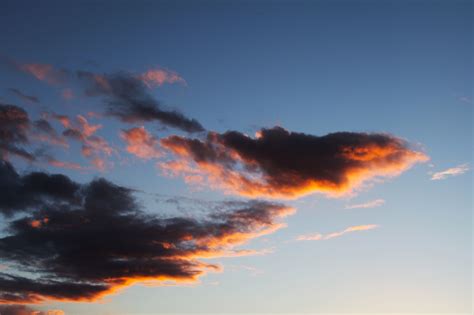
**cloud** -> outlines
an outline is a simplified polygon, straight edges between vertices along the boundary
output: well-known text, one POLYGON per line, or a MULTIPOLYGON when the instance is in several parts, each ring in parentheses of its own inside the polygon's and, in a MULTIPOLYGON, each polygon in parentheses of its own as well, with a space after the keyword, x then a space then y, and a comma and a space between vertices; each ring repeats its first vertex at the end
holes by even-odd
POLYGON ((163 155, 159 149, 159 140, 155 137, 148 133, 144 127, 138 127, 122 131, 120 135, 121 137, 127 144, 126 149, 128 152, 140 158, 145 159, 157 158, 163 155))
MULTIPOLYGON (((167 83, 187 83, 176 72, 160 68, 150 69, 140 75, 124 71, 111 74, 99 74, 81 70, 74 72, 64 69, 58 69, 51 64, 29 63, 22 63, 3 57, 3 61, 20 71, 28 73, 37 79, 53 85, 61 85, 78 80, 83 85, 85 95, 92 97, 102 97, 107 110, 107 114, 128 123, 146 122, 157 121, 165 126, 179 129, 191 133, 204 131, 203 126, 195 119, 188 118, 179 111, 166 109, 146 90, 167 83)), ((64 89, 62 96, 67 99, 73 96, 71 89, 64 89)))
POLYGON ((60 310, 57 310, 39 311, 25 305, 0 305, 0 314, 3 315, 65 315, 64 311, 60 310))
POLYGON ((40 81, 44 81, 52 85, 56 85, 67 82, 71 75, 69 71, 62 69, 57 69, 49 64, 29 63, 25 63, 21 64, 21 63, 14 62, 15 66, 20 70, 33 76, 40 81))
POLYGON ((105 97, 104 101, 107 108, 107 114, 128 123, 140 123, 144 122, 157 121, 166 126, 180 129, 187 132, 198 132, 205 130, 197 120, 189 118, 175 110, 167 110, 163 109, 161 104, 148 93, 145 85, 142 80, 129 73, 123 72, 115 74, 106 74, 100 75, 89 72, 82 71, 78 71, 77 76, 86 83, 85 93, 89 96, 101 96, 105 97))
POLYGON ((165 83, 170 83, 168 84, 177 83, 186 84, 186 81, 175 72, 169 70, 158 68, 150 69, 138 76, 138 77, 147 87, 151 88, 162 85, 165 83))
POLYGON ((282 218, 293 213, 293 209, 280 204, 262 201, 232 202, 222 202, 219 208, 199 218, 176 216, 166 217, 150 210, 144 211, 130 189, 116 185, 104 179, 96 179, 87 184, 78 184, 63 175, 52 175, 40 172, 19 175, 8 162, 2 162, 0 183, 8 189, 8 194, 2 194, 0 204, 4 213, 16 212, 0 239, 0 260, 12 267, 0 272, 0 303, 37 303, 48 300, 69 301, 93 301, 132 284, 145 281, 159 284, 165 282, 193 282, 206 272, 220 270, 219 265, 203 262, 204 259, 252 254, 249 250, 234 249, 252 239, 275 231, 283 227, 282 218), (22 270, 18 275, 14 270, 22 270))
POLYGON ((69 147, 68 143, 64 137, 56 132, 56 131, 46 119, 42 118, 41 119, 34 121, 32 124, 34 132, 30 134, 30 138, 32 138, 42 142, 47 142, 54 145, 61 146, 65 148, 69 147))
POLYGON ((68 177, 61 175, 51 175, 39 172, 34 172, 24 176, 20 176, 9 162, 0 160, 0 189, 2 193, 0 196, 0 212, 8 215, 20 211, 26 211, 33 209, 40 208, 49 204, 51 200, 58 202, 74 203, 78 200, 77 196, 79 189, 79 185, 70 180, 68 177))
POLYGON ((369 201, 365 203, 359 204, 349 205, 344 208, 349 209, 367 208, 371 208, 378 207, 384 204, 386 200, 382 199, 377 199, 375 200, 369 201))
POLYGON ((103 126, 99 124, 90 124, 84 116, 78 115, 73 119, 67 116, 55 114, 54 113, 47 116, 55 119, 61 123, 65 129, 62 133, 63 137, 82 143, 81 153, 85 158, 89 159, 94 167, 102 171, 106 169, 108 164, 107 157, 111 156, 115 151, 104 138, 94 134, 103 126))
POLYGON ((28 144, 29 140, 28 135, 30 128, 30 121, 27 113, 21 108, 14 105, 0 103, 0 159, 6 159, 12 155, 31 161, 35 160, 34 155, 23 148, 24 145, 28 144))
POLYGON ((28 114, 23 108, 13 105, 0 103, 0 159, 7 160, 12 156, 19 157, 29 162, 50 162, 53 158, 41 150, 31 151, 32 140, 38 141, 60 146, 67 148, 68 146, 66 139, 56 132, 46 119, 42 118, 31 122, 28 114))
POLYGON ((461 175, 469 171, 469 164, 465 163, 452 168, 449 168, 445 170, 432 174, 431 179, 432 180, 443 180, 450 177, 461 175))
POLYGON ((24 93, 17 89, 13 88, 9 88, 8 90, 22 100, 31 103, 38 103, 40 102, 38 97, 34 96, 31 96, 24 93))
POLYGON ((344 230, 323 235, 324 234, 317 233, 311 234, 301 235, 296 238, 297 241, 308 241, 327 240, 345 235, 345 234, 360 231, 365 231, 375 229, 379 227, 379 225, 371 224, 367 225, 363 225, 353 226, 349 227, 344 230))
POLYGON ((387 134, 339 132, 319 137, 312 135, 288 131, 280 127, 276 127, 269 129, 262 129, 255 139, 239 132, 231 131, 222 134, 210 132, 204 140, 177 136, 171 136, 161 140, 162 147, 172 154, 173 159, 161 162, 160 166, 166 174, 183 176, 188 182, 195 183, 206 182, 213 187, 220 188, 228 192, 250 197, 295 198, 317 192, 333 196, 338 196, 352 192, 366 182, 380 178, 397 176, 415 164, 429 159, 424 153, 412 149, 406 141, 387 134))

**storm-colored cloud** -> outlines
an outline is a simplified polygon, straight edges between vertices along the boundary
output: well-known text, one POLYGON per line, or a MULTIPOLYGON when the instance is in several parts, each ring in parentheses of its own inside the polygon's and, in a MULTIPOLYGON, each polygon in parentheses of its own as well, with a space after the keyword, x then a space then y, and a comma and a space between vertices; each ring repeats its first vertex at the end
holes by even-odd
POLYGON ((0 183, 9 189, 9 193, 2 197, 3 212, 15 211, 18 215, 9 223, 0 240, 0 260, 10 268, 0 272, 0 303, 37 303, 48 300, 75 301, 88 301, 96 299, 138 282, 190 282, 209 271, 216 271, 221 268, 202 259, 246 255, 250 252, 234 248, 256 237, 270 233, 284 226, 280 219, 292 213, 293 209, 280 204, 261 201, 236 202, 223 202, 219 208, 201 217, 170 216, 166 217, 150 210, 144 211, 130 189, 116 185, 104 179, 96 179, 87 184, 78 184, 64 176, 39 173, 19 175, 8 162, 2 162, 3 175, 0 179, 0 183), (21 275, 14 271, 21 270, 21 275))
POLYGON ((23 147, 28 144, 29 140, 28 134, 31 127, 31 123, 26 111, 19 107, 14 105, 0 103, 0 159, 6 159, 12 155, 31 161, 35 160, 35 156, 23 147))
POLYGON ((53 158, 49 155, 44 153, 44 150, 33 150, 33 145, 36 141, 60 146, 67 148, 68 144, 65 138, 56 131, 46 119, 42 118, 37 120, 31 121, 27 112, 21 107, 13 105, 0 103, 0 158, 6 160, 12 157, 19 157, 30 162, 48 162, 53 158))
POLYGON ((159 148, 159 140, 148 132, 144 127, 138 127, 122 131, 120 135, 122 139, 126 142, 126 150, 130 153, 142 159, 148 159, 157 158, 163 155, 162 154, 159 148))
POLYGON ((40 172, 33 172, 23 176, 19 175, 9 162, 0 160, 0 190, 2 193, 0 196, 0 212, 4 214, 12 214, 18 211, 27 211, 33 209, 37 209, 47 205, 51 202, 58 202, 75 203, 78 199, 77 194, 79 189, 79 185, 70 180, 68 177, 61 175, 51 175, 40 172))
POLYGON ((27 102, 32 103, 39 103, 39 98, 35 96, 29 95, 26 94, 19 90, 15 88, 9 88, 8 90, 20 99, 27 102))
POLYGON ((414 149, 404 140, 388 134, 343 132, 333 133, 323 136, 317 136, 288 131, 280 127, 275 127, 270 129, 262 129, 254 139, 240 132, 230 131, 222 134, 210 132, 205 139, 189 138, 178 136, 171 136, 161 140, 161 145, 174 156, 171 160, 161 162, 160 166, 167 174, 184 176, 188 182, 207 183, 214 187, 221 188, 228 192, 250 197, 293 198, 317 192, 333 196, 337 196, 351 192, 374 179, 397 176, 416 163, 425 161, 429 158, 423 153, 414 149))
POLYGON ((147 87, 143 80, 129 73, 123 72, 112 74, 106 74, 100 75, 89 72, 82 71, 78 71, 77 76, 86 83, 85 93, 89 96, 100 96, 104 97, 104 101, 107 108, 107 114, 128 123, 139 123, 157 121, 166 126, 173 127, 188 132, 198 132, 205 130, 197 120, 189 118, 180 112, 175 110, 167 110, 147 91, 147 87))

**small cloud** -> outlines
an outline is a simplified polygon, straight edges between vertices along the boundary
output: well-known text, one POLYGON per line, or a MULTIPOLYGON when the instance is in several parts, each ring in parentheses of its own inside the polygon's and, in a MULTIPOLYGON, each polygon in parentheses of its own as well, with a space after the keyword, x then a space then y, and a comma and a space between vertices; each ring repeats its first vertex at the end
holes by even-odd
POLYGON ((297 241, 307 241, 328 240, 334 238, 339 237, 345 234, 354 232, 358 231, 362 231, 371 230, 379 227, 379 225, 374 224, 370 224, 368 225, 364 225, 352 226, 340 231, 327 234, 315 233, 311 234, 301 235, 296 238, 297 241))
POLYGON ((120 135, 121 137, 127 144, 126 149, 128 152, 142 159, 148 160, 148 159, 161 157, 162 155, 159 149, 159 140, 151 134, 143 127, 138 127, 127 130, 123 130, 120 135))
POLYGON ((17 89, 13 88, 9 88, 8 90, 13 94, 22 100, 27 102, 30 103, 39 103, 40 101, 38 97, 34 96, 28 95, 17 89))
POLYGON ((166 83, 172 84, 173 83, 180 83, 186 86, 186 81, 180 76, 176 72, 164 69, 158 68, 153 69, 148 69, 144 74, 139 75, 139 79, 149 88, 154 88, 152 87, 160 86, 166 83))
POLYGON ((468 163, 465 163, 452 168, 449 168, 445 170, 437 172, 432 174, 431 179, 432 180, 441 180, 445 179, 449 177, 456 176, 463 174, 469 170, 469 168, 468 163))
POLYGON ((50 84, 55 85, 63 83, 67 81, 70 74, 67 70, 61 69, 57 69, 49 64, 28 63, 22 64, 15 63, 15 64, 19 70, 29 74, 36 78, 37 80, 44 81, 50 84))
POLYGON ((375 200, 374 200, 359 204, 349 205, 346 206, 345 209, 350 209, 367 208, 373 208, 378 207, 384 204, 386 200, 382 199, 377 199, 375 200))

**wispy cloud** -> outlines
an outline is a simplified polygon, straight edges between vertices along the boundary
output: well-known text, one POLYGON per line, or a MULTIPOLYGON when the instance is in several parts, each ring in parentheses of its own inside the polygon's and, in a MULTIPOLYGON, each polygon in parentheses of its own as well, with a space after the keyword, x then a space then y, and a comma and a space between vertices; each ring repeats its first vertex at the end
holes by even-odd
POLYGON ((39 98, 35 96, 29 95, 26 94, 19 90, 15 88, 9 88, 8 90, 13 94, 22 100, 31 103, 39 103, 39 98))
POLYGON ((346 206, 345 209, 350 209, 367 208, 371 208, 378 207, 384 204, 386 200, 382 199, 377 199, 375 200, 374 200, 359 204, 349 205, 346 206))
POLYGON ((360 231, 365 231, 375 229, 379 227, 379 225, 374 224, 370 224, 368 225, 364 225, 352 226, 345 229, 341 231, 329 233, 329 234, 314 233, 312 234, 301 235, 296 238, 297 241, 307 241, 328 240, 334 238, 339 237, 345 234, 360 231))
POLYGON ((449 168, 445 170, 433 173, 431 177, 431 180, 441 180, 445 179, 449 177, 456 176, 466 173, 469 169, 469 167, 468 163, 464 163, 466 164, 462 164, 455 167, 449 168))

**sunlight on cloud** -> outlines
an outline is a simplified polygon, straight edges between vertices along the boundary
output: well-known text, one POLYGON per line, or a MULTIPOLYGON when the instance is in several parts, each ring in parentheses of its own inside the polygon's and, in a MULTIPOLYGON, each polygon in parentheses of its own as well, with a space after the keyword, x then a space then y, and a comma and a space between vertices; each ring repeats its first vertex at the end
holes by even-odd
POLYGON ((342 236, 342 235, 354 232, 361 231, 365 231, 375 229, 379 227, 379 225, 374 224, 370 224, 368 225, 364 225, 352 226, 345 229, 341 231, 329 233, 329 234, 314 233, 312 234, 301 235, 296 238, 297 241, 308 241, 327 240, 338 237, 342 236))
POLYGON ((367 208, 371 208, 378 207, 386 203, 384 199, 377 199, 375 200, 369 201, 365 203, 350 205, 348 205, 344 208, 346 209, 350 209, 367 208))
POLYGON ((433 174, 432 173, 431 180, 441 180, 446 179, 446 178, 460 175, 466 173, 469 169, 468 163, 465 163, 452 168, 449 168, 443 171, 437 172, 433 174))

